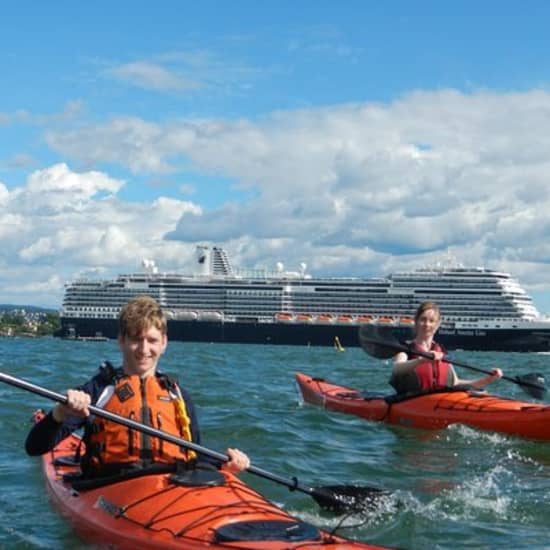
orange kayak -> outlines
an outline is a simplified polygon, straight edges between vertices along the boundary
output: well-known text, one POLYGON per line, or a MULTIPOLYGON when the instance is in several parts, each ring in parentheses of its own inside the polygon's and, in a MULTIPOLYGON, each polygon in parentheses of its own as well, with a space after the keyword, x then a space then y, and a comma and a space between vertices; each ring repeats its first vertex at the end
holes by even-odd
POLYGON ((94 487, 91 481, 79 479, 80 469, 74 458, 80 439, 75 434, 62 442, 50 453, 43 456, 43 466, 47 487, 53 503, 72 524, 78 535, 87 542, 126 550, 170 550, 216 548, 284 550, 363 550, 384 548, 338 537, 290 515, 267 500, 233 475, 223 470, 196 470, 184 474, 162 473, 142 476, 94 487))
POLYGON ((388 424, 430 430, 442 429, 452 424, 462 424, 480 429, 532 439, 550 441, 550 406, 499 397, 479 391, 468 391, 456 389, 444 391, 437 390, 412 397, 400 398, 394 396, 370 395, 358 390, 330 383, 320 378, 314 378, 301 373, 296 373, 296 380, 304 401, 332 411, 355 415, 368 420, 384 422, 388 424))

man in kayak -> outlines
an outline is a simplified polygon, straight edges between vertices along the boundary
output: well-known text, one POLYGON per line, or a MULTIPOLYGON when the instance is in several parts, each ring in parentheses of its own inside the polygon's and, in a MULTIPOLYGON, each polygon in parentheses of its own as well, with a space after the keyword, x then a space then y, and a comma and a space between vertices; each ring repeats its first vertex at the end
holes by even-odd
POLYGON ((504 376, 500 368, 493 368, 491 374, 482 378, 474 380, 467 380, 459 379, 451 363, 445 361, 445 350, 433 339, 441 323, 439 306, 433 302, 424 302, 418 308, 415 317, 415 337, 410 344, 410 353, 400 352, 395 356, 390 383, 399 394, 414 393, 432 389, 451 387, 457 385, 465 385, 475 388, 480 388, 504 376), (433 361, 417 355, 414 351, 433 354, 433 361))
MULTIPOLYGON (((27 453, 32 456, 44 454, 77 429, 84 427, 85 453, 81 460, 81 467, 85 477, 103 477, 151 467, 169 467, 174 464, 182 465, 187 469, 195 467, 199 458, 195 452, 152 436, 143 434, 102 418, 90 416, 89 405, 95 406, 166 432, 178 437, 200 444, 200 432, 194 407, 190 397, 176 382, 157 370, 158 361, 167 348, 167 320, 158 303, 150 296, 138 296, 125 305, 120 312, 118 341, 122 356, 122 367, 116 369, 108 363, 104 363, 98 374, 77 388, 67 390, 67 404, 59 403, 29 431, 25 446, 27 453)), ((230 460, 223 466, 236 474, 251 466, 248 456, 237 449, 230 448, 226 451, 230 460)))

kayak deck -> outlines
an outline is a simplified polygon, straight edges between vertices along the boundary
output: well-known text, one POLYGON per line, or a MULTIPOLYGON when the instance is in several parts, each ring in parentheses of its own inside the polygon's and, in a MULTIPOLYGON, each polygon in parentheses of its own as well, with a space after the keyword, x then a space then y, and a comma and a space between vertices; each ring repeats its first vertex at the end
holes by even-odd
POLYGON ((358 390, 331 383, 319 378, 314 378, 301 373, 295 373, 296 380, 304 401, 332 411, 355 415, 368 420, 384 422, 389 424, 422 429, 443 429, 452 424, 462 424, 480 429, 533 439, 550 441, 550 406, 494 396, 481 391, 468 391, 460 388, 444 391, 439 390, 407 398, 394 396, 368 395, 358 390))
POLYGON ((353 550, 383 548, 334 536, 290 515, 267 500, 230 473, 223 470, 200 470, 180 475, 165 473, 141 476, 94 488, 92 483, 79 481, 79 465, 72 460, 81 439, 74 435, 65 440, 50 453, 43 456, 43 468, 50 497, 55 505, 70 522, 79 536, 88 542, 125 550, 165 550, 215 548, 228 548, 280 550, 302 549, 353 550), (80 488, 87 483, 93 487, 84 490, 80 488))

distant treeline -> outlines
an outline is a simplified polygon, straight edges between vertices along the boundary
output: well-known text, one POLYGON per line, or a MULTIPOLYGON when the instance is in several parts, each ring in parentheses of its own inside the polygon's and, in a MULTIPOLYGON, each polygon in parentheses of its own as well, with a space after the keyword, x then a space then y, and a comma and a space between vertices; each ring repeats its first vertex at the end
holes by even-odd
POLYGON ((1 304, 0 305, 0 313, 11 312, 18 312, 23 311, 41 313, 55 313, 57 310, 50 308, 46 308, 38 306, 28 305, 1 304))
POLYGON ((2 304, 0 307, 0 336, 40 336, 51 335, 60 328, 59 314, 55 311, 50 309, 32 306, 25 306, 2 304))

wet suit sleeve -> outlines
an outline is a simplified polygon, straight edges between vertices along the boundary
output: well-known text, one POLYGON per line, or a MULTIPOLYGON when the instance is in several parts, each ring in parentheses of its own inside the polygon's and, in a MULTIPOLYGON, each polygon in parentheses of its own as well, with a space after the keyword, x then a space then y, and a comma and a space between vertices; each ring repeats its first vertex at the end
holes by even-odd
MULTIPOLYGON (((83 426, 85 422, 85 418, 73 417, 69 417, 64 422, 60 423, 54 420, 51 409, 44 418, 32 427, 26 438, 25 447, 26 452, 31 456, 39 456, 51 450, 61 441, 67 437, 73 432, 83 426)), ((99 395, 105 384, 102 381, 101 377, 96 376, 90 380, 77 388, 90 394, 92 399, 92 404, 96 402, 99 395)))
POLYGON ((52 416, 51 410, 44 418, 32 427, 27 437, 25 444, 25 451, 31 456, 39 456, 49 451, 54 448, 56 444, 64 439, 74 431, 81 427, 84 421, 83 419, 71 417, 62 423, 58 423, 52 416))

